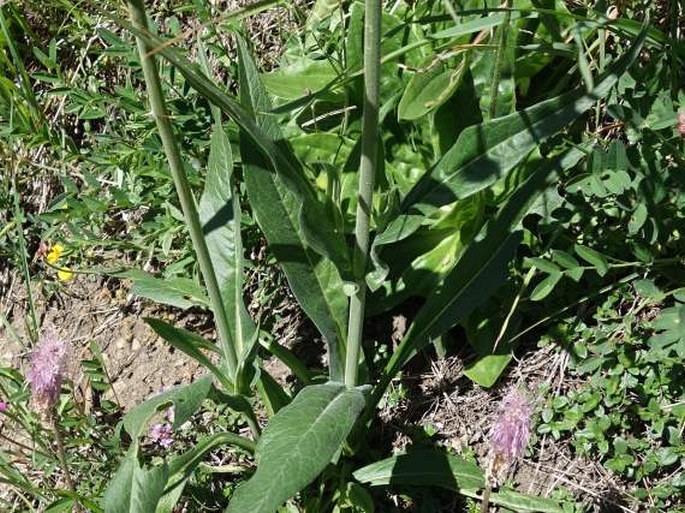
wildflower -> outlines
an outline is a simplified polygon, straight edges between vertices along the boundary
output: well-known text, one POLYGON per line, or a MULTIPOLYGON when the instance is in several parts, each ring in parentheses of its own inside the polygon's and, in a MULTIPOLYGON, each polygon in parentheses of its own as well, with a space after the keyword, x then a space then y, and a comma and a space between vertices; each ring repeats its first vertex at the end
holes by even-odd
POLYGON ((677 130, 681 136, 681 137, 685 137, 685 111, 680 111, 678 115, 678 121, 677 130))
POLYGON ((3 412, 7 410, 8 406, 6 402, 0 401, 0 412, 3 412))
POLYGON ((150 438, 152 442, 161 447, 165 448, 169 448, 173 444, 174 440, 171 426, 167 423, 162 424, 155 424, 151 427, 150 434, 150 438))
POLYGON ((530 420, 533 409, 525 397, 520 391, 513 389, 503 398, 500 407, 499 417, 492 427, 489 435, 490 451, 490 462, 489 475, 497 481, 516 458, 522 455, 527 445, 530 433, 530 420))
POLYGON ((58 270, 57 274, 58 278, 62 281, 68 281, 72 279, 73 277, 73 271, 70 269, 66 267, 62 267, 58 270))
POLYGON ((64 251, 64 247, 59 244, 54 244, 51 248, 47 254, 46 258, 47 264, 53 265, 59 260, 64 251))
POLYGON ((48 332, 43 335, 37 349, 32 353, 30 368, 27 377, 31 387, 32 403, 37 411, 47 414, 54 408, 60 393, 62 383, 66 369, 68 353, 68 345, 52 333, 48 332))

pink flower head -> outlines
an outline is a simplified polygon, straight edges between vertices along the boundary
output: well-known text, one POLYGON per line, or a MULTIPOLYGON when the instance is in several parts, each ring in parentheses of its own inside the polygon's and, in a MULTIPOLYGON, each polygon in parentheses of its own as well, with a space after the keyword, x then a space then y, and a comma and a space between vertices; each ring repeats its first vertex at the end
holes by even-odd
POLYGON ((0 401, 0 412, 3 412, 7 410, 8 406, 6 402, 4 402, 0 401))
POLYGON ((530 434, 532 407, 522 393, 516 389, 512 389, 501 401, 499 417, 491 429, 489 437, 490 448, 493 459, 493 466, 497 469, 501 467, 506 467, 525 451, 530 434))
POLYGON ((33 351, 27 377, 31 387, 32 399, 33 404, 37 411, 47 413, 54 408, 61 391, 61 387, 66 368, 69 351, 68 345, 62 340, 56 337, 53 333, 48 332, 43 334, 38 347, 33 351))
POLYGON ((162 424, 156 424, 151 427, 150 432, 150 438, 152 442, 161 447, 165 448, 169 448, 173 444, 174 440, 171 426, 166 423, 162 424))
POLYGON ((685 137, 685 111, 680 111, 678 114, 678 121, 677 130, 681 136, 681 137, 685 137))

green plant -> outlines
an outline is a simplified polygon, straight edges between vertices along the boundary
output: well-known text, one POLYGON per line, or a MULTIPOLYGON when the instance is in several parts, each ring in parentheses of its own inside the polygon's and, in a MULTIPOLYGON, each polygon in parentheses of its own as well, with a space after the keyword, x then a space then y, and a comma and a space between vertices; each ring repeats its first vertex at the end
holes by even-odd
MULTIPOLYGON (((412 49, 432 45, 432 39, 455 37, 452 33, 428 36, 409 30, 409 43, 386 53, 384 64, 378 69, 380 32, 410 29, 398 15, 386 15, 382 26, 375 22, 381 3, 352 4, 349 26, 329 24, 329 30, 346 30, 346 53, 325 53, 325 42, 314 40, 322 59, 294 55, 295 64, 266 81, 287 100, 275 109, 296 123, 284 134, 272 113, 273 107, 245 43, 238 40, 240 102, 227 95, 176 49, 148 30, 141 2, 131 2, 133 24, 118 21, 136 35, 149 93, 218 327, 223 364, 214 365, 200 350, 217 351, 210 342, 156 320, 149 324, 173 345, 193 356, 210 370, 224 389, 223 396, 252 423, 258 467, 251 479, 234 492, 227 511, 272 512, 322 474, 321 494, 301 499, 320 512, 330 507, 331 497, 350 497, 348 492, 327 496, 325 485, 349 480, 348 457, 363 450, 360 437, 387 387, 416 352, 456 324, 499 289, 521 236, 517 227, 541 192, 560 174, 574 167, 588 150, 581 139, 580 150, 554 146, 543 155, 535 150, 612 91, 641 49, 648 33, 642 31, 631 49, 595 78, 584 72, 588 89, 571 91, 499 117, 499 91, 489 92, 486 122, 465 128, 433 156, 433 166, 401 192, 393 175, 374 167, 376 131, 375 111, 379 106, 378 123, 392 131, 393 121, 385 118, 398 102, 391 59, 420 62, 412 49), (258 335, 245 315, 241 292, 242 258, 230 144, 222 125, 222 113, 239 125, 238 145, 249 202, 302 307, 324 334, 328 345, 329 383, 307 385, 292 400, 255 360, 254 341, 258 335), (427 268, 433 287, 426 290, 426 301, 383 369, 370 368, 359 356, 366 281, 375 290, 392 283, 389 252, 399 243, 419 245, 424 241, 422 226, 440 225, 445 208, 454 213, 478 196, 494 214, 484 216, 479 208, 470 211, 480 217, 465 238, 460 256, 436 268, 427 268), (207 211, 203 229, 184 174, 176 140, 167 118, 153 51, 168 59, 213 106, 215 125, 207 178, 199 212, 207 211), (298 131, 302 137, 329 133, 336 148, 332 154, 320 153, 325 174, 303 164, 286 138, 296 140, 298 131), (319 129, 317 123, 335 111, 338 103, 362 100, 364 116, 360 133, 358 118, 341 119, 333 130, 319 129), (274 415, 261 436, 250 403, 252 383, 274 415), (361 150, 362 175, 336 176, 333 168, 348 137, 358 141, 347 153, 345 168, 354 169, 361 150), (365 400, 366 387, 355 388, 359 366, 378 378, 365 400), (367 236, 372 227, 376 233, 372 247, 373 266, 366 276, 367 236), (363 59, 357 38, 365 16, 369 22, 363 59), (350 256, 343 236, 356 230, 355 257, 350 256), (345 322, 345 292, 352 297, 349 325, 345 322), (363 88, 355 81, 364 60, 367 71, 363 88), (303 121, 301 103, 308 104, 316 116, 303 121), (319 79, 319 90, 308 93, 310 75, 319 79), (491 186, 498 188, 499 201, 486 193, 491 186), (359 183, 359 194, 343 182, 359 183), (348 213, 358 211, 354 224, 348 213), (380 70, 377 77, 367 69, 380 70), (332 459, 338 463, 326 470, 332 459)), ((179 407, 189 414, 214 389, 211 380, 205 379, 145 403, 129 414, 123 424, 132 438, 131 448, 106 497, 106 510, 129 511, 142 499, 150 510, 169 500, 168 479, 176 483, 177 464, 146 468, 139 465, 137 440, 145 422, 159 406, 173 403, 179 423, 179 407)), ((489 68, 500 77, 510 37, 511 10, 506 12, 495 60, 489 68)), ((468 464, 459 458, 438 453, 439 458, 453 459, 455 467, 446 474, 462 493, 481 486, 461 482, 460 472, 468 464)), ((320 4, 318 19, 334 20, 335 9, 320 4)), ((293 368, 300 368, 286 351, 273 352, 293 368)), ((432 115, 427 125, 416 124, 414 138, 437 122, 432 115)), ((471 56, 462 51, 454 62, 461 69, 471 56)), ((227 438, 247 449, 251 442, 226 433, 227 438)), ((481 29, 459 27, 456 38, 481 29)), ((523 497, 510 500, 527 501, 539 510, 542 502, 523 497)), ((466 74, 462 68, 452 90, 456 92, 466 74)), ((407 20, 421 13, 404 7, 407 20)), ((524 18, 539 11, 516 9, 524 18)), ((557 511, 551 502, 544 510, 557 511)))
POLYGON ((680 399, 682 395, 682 374, 683 340, 679 325, 683 311, 683 289, 677 289, 664 293, 650 280, 635 280, 630 287, 625 286, 609 296, 587 323, 579 320, 565 322, 553 330, 550 336, 573 343, 569 348, 572 373, 580 380, 581 386, 551 399, 542 413, 543 422, 537 430, 541 433, 548 433, 555 437, 570 436, 574 447, 580 453, 599 460, 608 469, 638 483, 638 488, 633 492, 638 500, 650 503, 653 511, 663 511, 673 507, 685 484, 679 465, 685 453, 680 435, 685 419, 680 399))
MULTIPOLYGON (((120 247, 159 276, 132 269, 106 271, 134 281, 133 293, 182 308, 209 308, 214 315, 219 344, 155 318, 147 322, 161 337, 205 366, 209 375, 189 385, 168 390, 131 410, 121 424, 126 453, 102 500, 105 511, 172 511, 181 499, 195 493, 230 512, 375 511, 386 507, 378 488, 392 486, 408 498, 424 498, 423 488, 435 486, 479 500, 486 483, 474 460, 434 448, 416 448, 381 460, 367 443, 379 404, 391 402, 405 390, 399 379, 410 359, 431 345, 444 352, 443 336, 467 342, 477 354, 464 374, 481 386, 492 387, 506 368, 516 347, 532 330, 608 293, 624 299, 623 284, 650 289, 635 273, 644 270, 670 293, 658 321, 631 321, 632 344, 601 351, 600 330, 585 325, 576 355, 579 372, 596 348, 600 368, 629 381, 648 368, 657 375, 674 373, 681 361, 678 329, 680 272, 681 195, 666 193, 683 183, 673 163, 682 163, 673 102, 682 102, 678 72, 677 31, 663 32, 647 21, 637 22, 629 9, 615 20, 589 6, 573 9, 557 0, 426 2, 315 2, 302 34, 294 35, 277 70, 261 74, 237 21, 279 2, 268 0, 216 19, 202 0, 174 7, 159 33, 150 28, 141 0, 130 0, 132 23, 117 15, 73 8, 75 24, 24 59, 21 52, 39 40, 16 5, 0 7, 2 35, 0 118, 9 127, 1 135, 16 148, 42 144, 61 164, 55 175, 62 190, 40 216, 23 215, 21 164, 30 152, 13 161, 13 189, 0 187, 0 205, 12 206, 15 220, 0 232, 0 251, 9 232, 19 231, 13 256, 31 286, 30 248, 38 241, 63 244, 71 263, 97 267, 100 249, 120 247), (263 234, 297 301, 326 341, 327 368, 309 367, 250 316, 243 297, 246 246, 263 234), (203 407, 216 414, 199 436, 188 436, 181 448, 149 450, 147 425, 172 406, 174 434, 203 407), (78 43, 99 25, 98 36, 75 56, 87 64, 124 60, 113 83, 62 69, 61 34, 78 43), (223 471, 203 462, 211 452, 228 447, 239 461, 257 460, 230 482, 212 476, 223 471), (398 310, 412 321, 393 348, 370 327, 398 310), (281 385, 264 367, 266 354, 281 360, 297 379, 295 392, 281 385), (184 40, 182 12, 194 9, 206 24, 184 40), (663 345, 658 361, 650 361, 642 337, 663 345), (137 38, 137 54, 125 36, 101 21, 114 22, 137 38), (137 92, 144 76, 154 120, 137 92), (80 129, 71 132, 53 121, 63 113, 80 129), (625 136, 605 137, 615 124, 626 125, 625 136), (225 47, 225 29, 235 36, 235 53, 225 47), (250 437, 235 434, 242 423, 249 425, 250 437), (233 77, 226 88, 214 75, 233 77)), ((572 436, 579 451, 601 456, 608 467, 633 479, 630 468, 656 475, 673 468, 681 448, 666 451, 664 460, 639 466, 627 457, 646 448, 644 440, 615 447, 603 436, 607 415, 596 398, 606 385, 598 378, 586 392, 560 400, 543 414, 543 430, 559 436, 587 424, 572 436)), ((491 503, 519 511, 562 511, 559 501, 523 495, 505 487, 492 492, 491 503)), ((94 387, 107 387, 108 376, 95 350, 86 367, 94 387)), ((3 467, 21 493, 47 500, 8 464, 3 467)), ((649 400, 637 416, 665 433, 679 417, 660 426, 649 400)), ((642 395, 676 401, 680 389, 662 391, 654 381, 642 395)), ((99 480, 93 489, 76 490, 81 503, 102 495, 99 480)), ((665 505, 671 505, 677 486, 658 491, 665 505)), ((121 453, 118 437, 109 450, 110 457, 121 453)), ((56 506, 68 508, 76 498, 71 494, 56 506)), ((620 413, 613 430, 627 430, 620 413)))

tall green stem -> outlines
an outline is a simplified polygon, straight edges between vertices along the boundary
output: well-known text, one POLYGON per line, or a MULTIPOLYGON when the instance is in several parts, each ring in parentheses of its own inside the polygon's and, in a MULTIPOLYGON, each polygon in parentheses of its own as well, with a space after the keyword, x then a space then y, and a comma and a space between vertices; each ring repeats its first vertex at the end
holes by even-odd
MULTIPOLYGON (((66 458, 66 453, 64 445, 63 438, 56 411, 54 409, 49 413, 54 431, 55 439, 57 446, 57 453, 60 464, 64 473, 68 488, 75 494, 77 493, 75 485, 72 479, 69 467, 66 458)), ((71 510, 75 512, 80 512, 82 507, 76 502, 71 510)))
MULTIPOLYGON (((195 252, 200 269, 208 292, 223 353, 231 379, 236 379, 237 359, 229 324, 217 280, 206 243, 197 211, 197 207, 184 171, 180 151, 171 124, 168 119, 162 90, 156 63, 152 51, 141 38, 136 38, 151 107, 165 151, 195 252)), ((129 0, 129 6, 131 19, 134 26, 145 33, 148 29, 144 6, 142 0, 129 0)))
POLYGON ((356 386, 366 297, 366 285, 365 278, 369 247, 370 218, 372 210, 375 175, 377 166, 379 103, 379 92, 381 45, 380 41, 382 0, 365 0, 364 59, 364 79, 365 93, 362 130, 362 150, 357 198, 358 202, 356 211, 354 269, 357 288, 356 292, 350 299, 350 304, 346 352, 345 383, 348 387, 356 386))
MULTIPOLYGON (((499 86, 501 75, 501 69, 507 44, 509 26, 511 19, 511 10, 506 10, 502 23, 499 28, 499 39, 493 71, 491 86, 489 110, 489 118, 494 119, 497 114, 497 101, 499 90, 499 86)), ((511 9, 511 0, 505 0, 505 9, 511 9)))

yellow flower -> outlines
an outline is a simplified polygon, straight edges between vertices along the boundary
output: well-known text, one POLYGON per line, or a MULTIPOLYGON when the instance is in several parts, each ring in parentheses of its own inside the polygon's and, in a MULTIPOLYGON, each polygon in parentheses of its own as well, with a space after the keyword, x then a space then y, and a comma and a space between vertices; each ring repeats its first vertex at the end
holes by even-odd
POLYGON ((46 256, 46 260, 48 264, 53 265, 59 260, 64 250, 63 246, 59 244, 54 244, 46 256))
POLYGON ((60 280, 64 281, 68 281, 72 279, 73 277, 73 273, 69 268, 63 267, 58 270, 57 275, 60 280))

